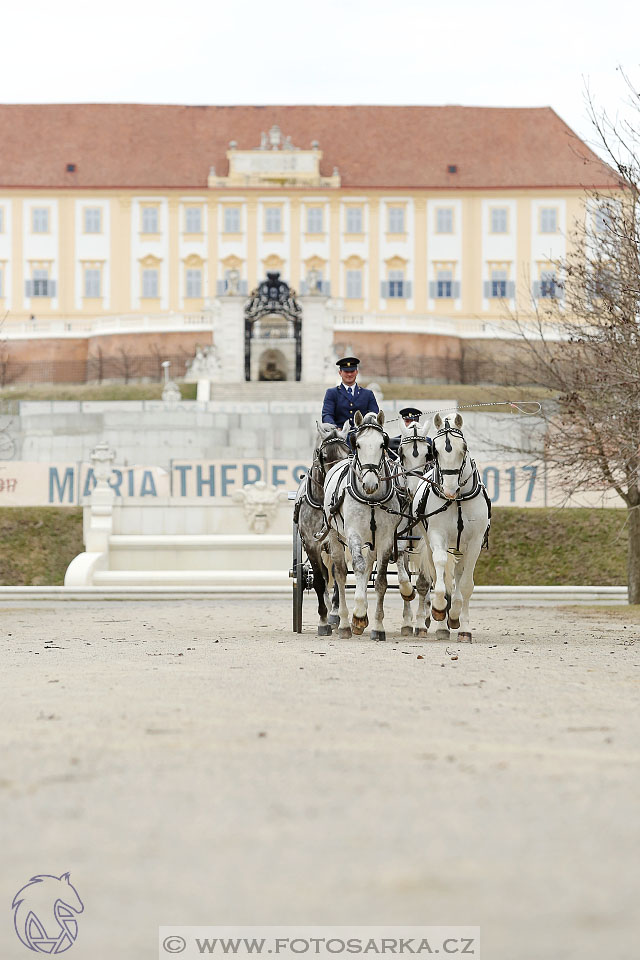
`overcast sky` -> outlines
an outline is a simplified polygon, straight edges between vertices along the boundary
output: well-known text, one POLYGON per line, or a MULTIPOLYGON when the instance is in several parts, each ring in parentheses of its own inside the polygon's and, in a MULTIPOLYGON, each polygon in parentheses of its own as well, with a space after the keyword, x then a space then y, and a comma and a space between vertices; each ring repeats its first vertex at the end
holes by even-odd
POLYGON ((584 85, 588 83, 601 106, 614 112, 626 94, 617 68, 621 66, 640 84, 640 4, 635 0, 537 0, 536 4, 483 0, 316 0, 223 0, 108 0, 102 4, 84 0, 26 0, 4 5, 0 73, 4 102, 134 102, 207 104, 302 103, 459 104, 505 106, 551 105, 582 137, 590 134, 584 103, 584 85))

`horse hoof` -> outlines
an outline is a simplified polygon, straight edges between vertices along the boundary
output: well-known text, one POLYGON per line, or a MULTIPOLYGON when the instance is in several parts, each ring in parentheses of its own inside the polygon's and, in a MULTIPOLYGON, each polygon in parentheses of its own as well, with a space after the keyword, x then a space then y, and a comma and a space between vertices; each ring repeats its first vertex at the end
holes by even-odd
POLYGON ((458 632, 458 640, 461 642, 465 642, 472 643, 472 636, 471 632, 465 632, 458 632))
POLYGON ((366 627, 368 626, 368 614, 363 617, 358 617, 354 614, 352 617, 352 630, 353 634, 357 635, 361 635, 366 627))
POLYGON ((376 630, 371 630, 371 639, 375 641, 386 641, 386 633, 384 630, 380 631, 376 630))
POLYGON ((328 624, 331 625, 338 626, 340 621, 340 618, 338 614, 330 614, 327 619, 328 620, 328 624))
POLYGON ((444 621, 446 617, 447 612, 446 608, 443 610, 438 610, 432 606, 432 615, 434 620, 439 621, 444 621))
POLYGON ((406 595, 401 592, 402 599, 407 602, 410 602, 414 600, 416 596, 416 591, 414 587, 412 587, 411 592, 410 594, 406 595))
POLYGON ((415 628, 414 635, 421 638, 428 638, 428 629, 425 627, 418 627, 420 628, 415 628))
POLYGON ((340 627, 338 631, 338 635, 339 639, 347 639, 352 637, 352 630, 348 627, 340 627))
POLYGON ((411 626, 405 625, 401 627, 401 636, 411 636, 413 633, 413 629, 411 626))
POLYGON ((322 624, 318 625, 317 632, 318 636, 332 636, 332 629, 331 625, 327 623, 328 624, 322 624))
POLYGON ((455 630, 459 630, 460 624, 459 618, 454 618, 449 615, 447 622, 450 629, 455 630))
POLYGON ((449 630, 445 628, 441 628, 436 631, 436 640, 449 640, 450 636, 449 630))

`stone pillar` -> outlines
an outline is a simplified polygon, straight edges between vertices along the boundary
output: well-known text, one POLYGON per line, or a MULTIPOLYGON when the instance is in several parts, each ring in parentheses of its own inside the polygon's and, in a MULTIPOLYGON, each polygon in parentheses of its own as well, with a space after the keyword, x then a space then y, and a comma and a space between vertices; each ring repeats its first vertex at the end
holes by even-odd
POLYGON ((315 296, 299 297, 303 309, 302 326, 302 367, 301 378, 303 382, 332 384, 335 380, 335 364, 333 356, 333 301, 325 297, 315 296))
POLYGON ((216 299, 216 306, 213 311, 213 338, 221 368, 220 376, 221 382, 236 383, 243 382, 245 378, 244 365, 244 305, 247 298, 240 296, 223 296, 216 299))
POLYGON ((104 441, 97 444, 91 454, 91 463, 96 481, 96 485, 91 495, 89 517, 85 517, 85 528, 84 532, 85 548, 87 553, 107 553, 113 522, 113 506, 115 498, 115 492, 108 482, 111 475, 116 452, 104 441))

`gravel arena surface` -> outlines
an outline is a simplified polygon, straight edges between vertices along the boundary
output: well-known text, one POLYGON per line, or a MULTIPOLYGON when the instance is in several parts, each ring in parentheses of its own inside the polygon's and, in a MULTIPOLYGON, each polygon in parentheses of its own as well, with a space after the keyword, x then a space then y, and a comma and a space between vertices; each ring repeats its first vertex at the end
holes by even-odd
POLYGON ((284 597, 210 601, 5 604, 0 702, 2 749, 0 780, 3 912, 0 937, 1 960, 29 956, 13 930, 12 898, 33 875, 69 872, 86 906, 69 960, 153 960, 158 956, 158 925, 189 924, 481 925, 483 960, 630 960, 638 956, 640 627, 619 616, 550 608, 476 609, 473 644, 401 638, 398 595, 388 602, 387 642, 316 637, 313 600, 304 599, 308 626, 300 637, 290 631, 291 605, 284 597))

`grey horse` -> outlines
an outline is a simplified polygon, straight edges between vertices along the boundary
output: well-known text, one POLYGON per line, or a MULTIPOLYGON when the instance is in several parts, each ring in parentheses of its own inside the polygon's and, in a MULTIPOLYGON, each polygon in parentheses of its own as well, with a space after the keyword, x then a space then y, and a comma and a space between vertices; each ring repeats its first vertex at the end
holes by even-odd
MULTIPOLYGON (((348 422, 341 430, 330 424, 318 423, 313 459, 309 472, 301 481, 296 497, 294 515, 314 576, 313 584, 317 595, 319 622, 317 631, 320 636, 332 634, 331 622, 338 622, 337 613, 328 616, 329 586, 334 586, 328 548, 316 537, 324 525, 324 513, 323 506, 325 477, 332 467, 347 458, 350 452, 347 437, 350 428, 348 422)), ((337 596, 334 605, 337 610, 337 596)))

